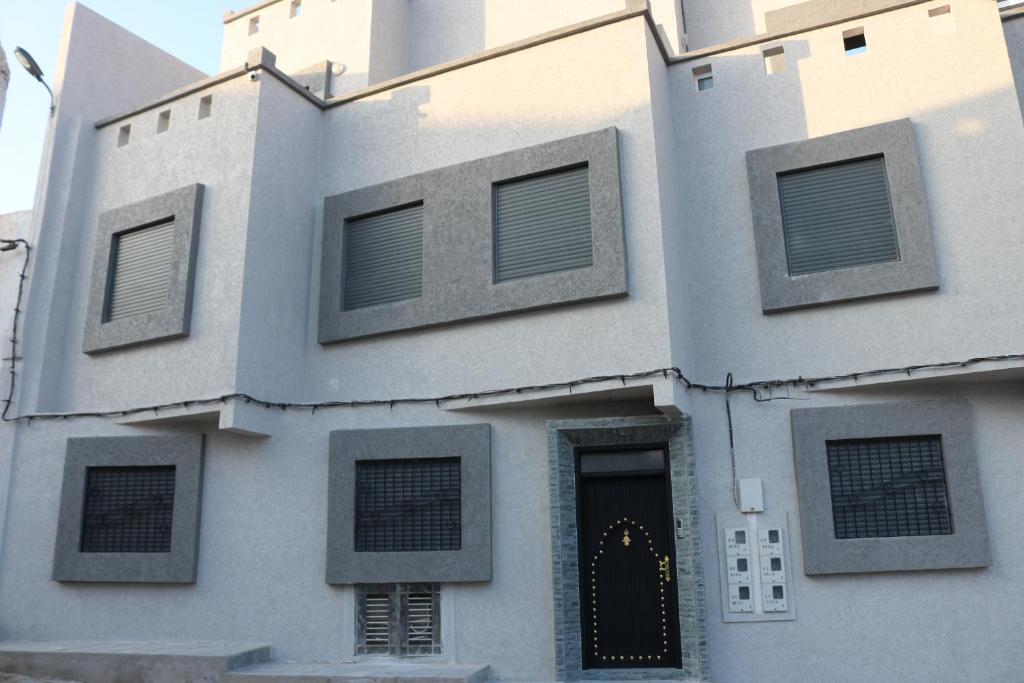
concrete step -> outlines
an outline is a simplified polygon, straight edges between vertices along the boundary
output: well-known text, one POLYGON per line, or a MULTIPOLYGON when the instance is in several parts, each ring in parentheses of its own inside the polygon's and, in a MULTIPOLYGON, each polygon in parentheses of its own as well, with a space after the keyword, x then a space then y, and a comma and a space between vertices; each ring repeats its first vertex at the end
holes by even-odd
POLYGON ((0 641, 0 672, 25 674, 77 681, 83 683, 166 683, 170 681, 194 683, 221 683, 225 671, 242 668, 270 660, 270 646, 250 643, 224 642, 185 643, 157 641, 0 641))
POLYGON ((482 683, 488 679, 489 667, 483 666, 426 661, 392 660, 370 661, 360 662, 330 663, 309 663, 271 662, 254 665, 227 673, 224 678, 225 683, 482 683))

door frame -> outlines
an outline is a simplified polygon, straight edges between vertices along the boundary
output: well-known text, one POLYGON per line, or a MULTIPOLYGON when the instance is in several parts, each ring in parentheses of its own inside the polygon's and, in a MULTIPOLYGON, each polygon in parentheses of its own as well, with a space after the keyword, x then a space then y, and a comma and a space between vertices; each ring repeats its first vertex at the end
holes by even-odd
POLYGON ((709 680, 703 565, 700 553, 700 533, 695 462, 689 417, 652 416, 553 421, 547 423, 549 447, 549 490, 551 505, 551 527, 556 674, 557 680, 709 680), (675 534, 675 571, 682 669, 582 669, 577 492, 578 453, 592 450, 627 449, 643 446, 665 448, 668 460, 667 475, 675 534))

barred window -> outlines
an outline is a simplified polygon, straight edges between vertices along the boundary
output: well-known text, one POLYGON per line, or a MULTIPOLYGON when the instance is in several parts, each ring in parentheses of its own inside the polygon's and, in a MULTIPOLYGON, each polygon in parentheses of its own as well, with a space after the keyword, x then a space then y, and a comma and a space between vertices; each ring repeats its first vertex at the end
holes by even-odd
POLYGON ((141 466, 136 467, 88 467, 86 473, 86 486, 80 548, 80 552, 97 553, 170 553, 176 466, 141 466))
POLYGON ((454 551, 461 549, 461 464, 459 458, 360 461, 356 463, 356 499, 355 552, 454 551))
POLYGON ((441 654, 439 602, 439 587, 434 584, 374 584, 359 586, 357 592, 357 654, 424 655, 441 654))
POLYGON ((941 436, 915 436, 906 437, 827 441, 827 452, 833 515, 836 539, 944 535, 953 534, 952 521, 948 502, 941 436))

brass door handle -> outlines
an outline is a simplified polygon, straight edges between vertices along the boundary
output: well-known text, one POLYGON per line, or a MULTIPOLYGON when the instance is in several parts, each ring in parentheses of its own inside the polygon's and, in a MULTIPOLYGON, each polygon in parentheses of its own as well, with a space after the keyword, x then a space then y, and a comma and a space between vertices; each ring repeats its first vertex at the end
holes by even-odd
POLYGON ((659 561, 659 572, 663 573, 663 581, 667 583, 671 581, 670 561, 670 557, 667 555, 665 555, 664 559, 659 561))

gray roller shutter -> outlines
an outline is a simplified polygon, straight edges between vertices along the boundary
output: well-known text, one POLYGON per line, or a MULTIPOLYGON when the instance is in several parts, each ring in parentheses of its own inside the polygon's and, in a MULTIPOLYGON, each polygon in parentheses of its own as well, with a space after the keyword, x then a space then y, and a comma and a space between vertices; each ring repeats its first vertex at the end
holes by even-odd
POLYGON ((900 254, 883 156, 814 169, 780 174, 778 180, 789 270, 791 276, 898 260, 900 254))
POLYGON ((495 277, 498 282, 590 266, 593 261, 588 167, 580 167, 496 186, 495 277))
POLYGON ((423 206, 417 205, 347 222, 344 242, 344 309, 348 310, 418 297, 422 291, 422 248, 423 206))
POLYGON ((121 234, 115 238, 113 264, 106 320, 111 321, 161 311, 167 304, 175 252, 174 247, 175 230, 173 221, 121 234))

